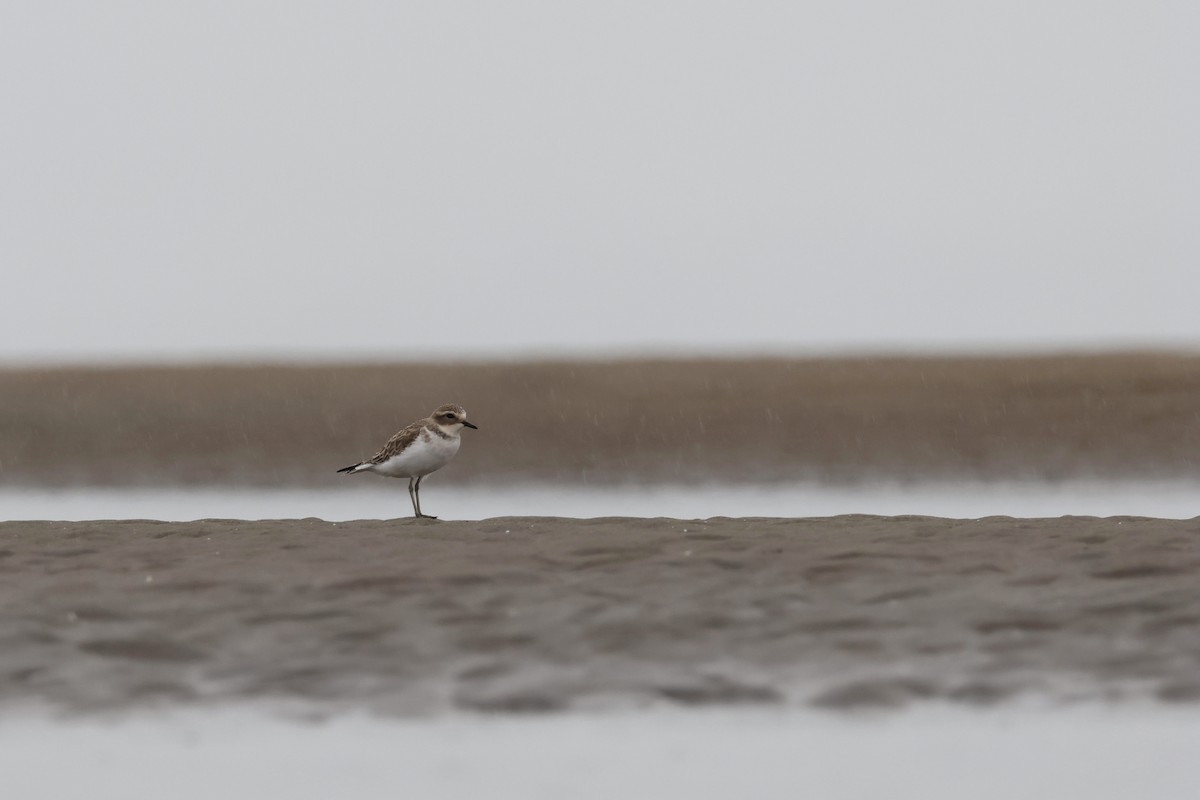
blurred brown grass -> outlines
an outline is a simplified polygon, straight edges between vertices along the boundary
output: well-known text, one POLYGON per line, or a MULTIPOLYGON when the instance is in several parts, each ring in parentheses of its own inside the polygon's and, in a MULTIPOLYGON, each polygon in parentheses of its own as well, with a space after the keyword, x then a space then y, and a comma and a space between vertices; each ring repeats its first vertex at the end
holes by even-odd
POLYGON ((461 402, 482 430, 467 432, 463 451, 449 468, 463 481, 652 482, 993 478, 1152 477, 1200 475, 1200 357, 1166 354, 1120 354, 1088 356, 964 358, 862 358, 493 363, 18 369, 0 370, 0 480, 7 485, 137 485, 230 484, 325 486, 348 480, 333 470, 372 454, 398 428, 444 402, 461 402))

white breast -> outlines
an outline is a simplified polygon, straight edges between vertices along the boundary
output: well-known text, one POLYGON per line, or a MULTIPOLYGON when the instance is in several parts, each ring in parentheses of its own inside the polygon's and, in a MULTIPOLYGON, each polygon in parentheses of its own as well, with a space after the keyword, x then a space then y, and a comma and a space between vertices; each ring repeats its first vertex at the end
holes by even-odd
POLYGON ((401 453, 374 467, 373 472, 392 477, 415 477, 427 475, 445 466, 457 452, 461 442, 460 437, 456 436, 445 438, 423 431, 419 437, 401 453))

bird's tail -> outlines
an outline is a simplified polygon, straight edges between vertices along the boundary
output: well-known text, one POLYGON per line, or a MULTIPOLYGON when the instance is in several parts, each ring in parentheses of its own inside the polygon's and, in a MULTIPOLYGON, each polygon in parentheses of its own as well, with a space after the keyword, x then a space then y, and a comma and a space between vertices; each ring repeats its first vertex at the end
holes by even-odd
POLYGON ((351 474, 368 468, 371 466, 370 462, 360 462, 360 463, 348 466, 337 470, 337 473, 346 473, 351 474))

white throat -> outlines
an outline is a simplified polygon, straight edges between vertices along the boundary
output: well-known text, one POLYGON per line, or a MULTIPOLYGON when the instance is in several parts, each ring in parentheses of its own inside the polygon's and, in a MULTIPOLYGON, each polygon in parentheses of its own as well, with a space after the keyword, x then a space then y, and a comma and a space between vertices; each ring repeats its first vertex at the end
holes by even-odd
POLYGON ((445 425, 438 423, 436 423, 437 428, 445 434, 453 438, 458 438, 463 427, 462 423, 454 423, 450 425, 445 425))

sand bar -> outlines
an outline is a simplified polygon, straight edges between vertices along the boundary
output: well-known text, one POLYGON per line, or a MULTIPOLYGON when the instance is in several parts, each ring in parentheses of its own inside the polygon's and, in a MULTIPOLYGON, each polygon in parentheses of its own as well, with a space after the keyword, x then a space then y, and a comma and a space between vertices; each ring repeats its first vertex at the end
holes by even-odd
POLYGON ((579 519, 512 517, 472 522, 394 521, 0 522, 0 702, 9 707, 32 703, 72 711, 279 701, 302 704, 318 713, 360 710, 409 716, 453 710, 522 712, 675 706, 785 706, 836 709, 895 708, 942 700, 976 707, 1019 700, 1200 702, 1200 519, 1173 521, 1139 518, 981 519, 846 516, 816 519, 579 519))

